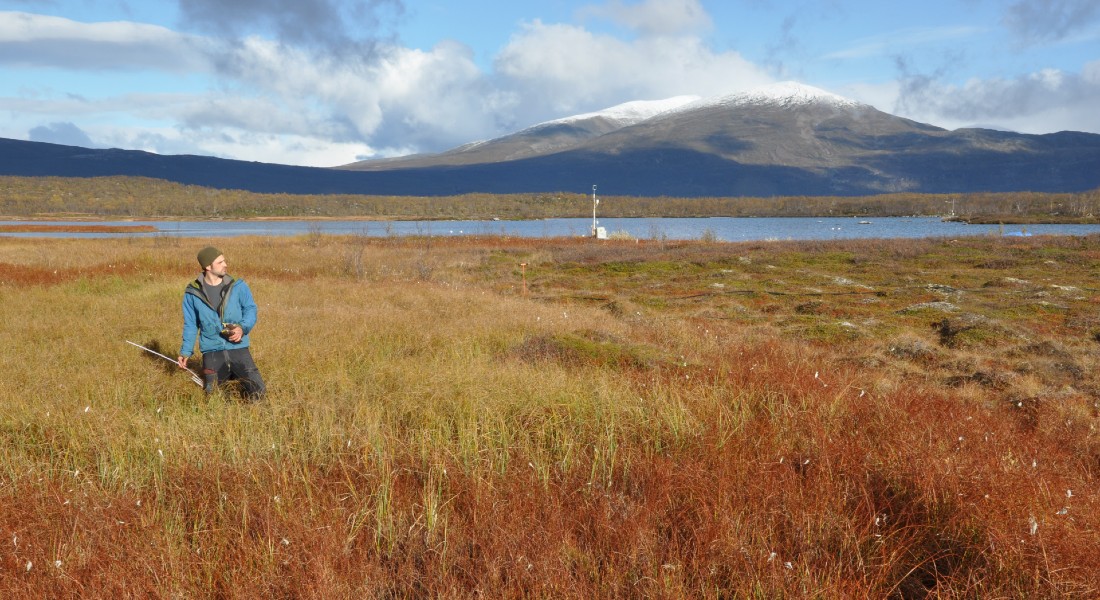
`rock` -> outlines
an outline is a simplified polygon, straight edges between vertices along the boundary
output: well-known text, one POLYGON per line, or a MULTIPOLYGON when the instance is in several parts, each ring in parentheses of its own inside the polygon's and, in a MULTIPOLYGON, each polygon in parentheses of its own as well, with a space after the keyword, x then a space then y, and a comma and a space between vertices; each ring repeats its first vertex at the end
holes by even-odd
POLYGON ((900 313, 905 314, 927 310, 933 310, 943 312, 955 312, 959 310, 958 306, 952 303, 944 301, 938 301, 934 302, 927 302, 909 306, 898 311, 900 313))
POLYGON ((962 292, 956 288, 950 286, 939 284, 930 283, 925 285, 925 288, 936 293, 946 296, 956 296, 961 295, 962 292))

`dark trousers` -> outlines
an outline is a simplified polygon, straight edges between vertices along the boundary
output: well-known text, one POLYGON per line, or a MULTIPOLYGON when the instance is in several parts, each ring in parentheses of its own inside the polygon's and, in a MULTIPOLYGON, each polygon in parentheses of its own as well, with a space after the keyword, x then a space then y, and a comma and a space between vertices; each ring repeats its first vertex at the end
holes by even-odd
POLYGON ((251 400, 258 400, 262 398, 265 392, 266 388, 258 369, 252 358, 248 348, 233 349, 203 353, 203 364, 204 388, 207 393, 213 393, 219 385, 232 380, 237 380, 242 383, 244 396, 251 400))

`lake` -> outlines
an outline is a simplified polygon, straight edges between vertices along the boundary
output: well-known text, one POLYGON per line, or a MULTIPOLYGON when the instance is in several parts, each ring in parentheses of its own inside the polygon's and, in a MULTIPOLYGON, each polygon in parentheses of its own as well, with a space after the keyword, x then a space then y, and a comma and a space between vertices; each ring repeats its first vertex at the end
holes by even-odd
MULTIPOLYGON (((988 235, 1085 235, 1100 232, 1100 225, 1054 224, 1010 225, 969 225, 958 222, 944 222, 938 217, 834 218, 750 218, 713 217, 709 218, 608 218, 598 220, 610 235, 620 233, 634 238, 681 240, 707 238, 725 241, 796 240, 820 240, 866 238, 916 238, 988 235)), ((295 220, 260 221, 228 220, 166 221, 154 220, 122 221, 0 221, 0 225, 45 224, 58 226, 95 224, 117 226, 150 225, 156 228, 156 232, 118 233, 0 233, 0 236, 71 238, 170 237, 295 236, 313 233, 378 237, 391 236, 450 236, 479 235, 539 238, 588 235, 593 221, 589 218, 562 218, 524 221, 417 221, 295 220)))

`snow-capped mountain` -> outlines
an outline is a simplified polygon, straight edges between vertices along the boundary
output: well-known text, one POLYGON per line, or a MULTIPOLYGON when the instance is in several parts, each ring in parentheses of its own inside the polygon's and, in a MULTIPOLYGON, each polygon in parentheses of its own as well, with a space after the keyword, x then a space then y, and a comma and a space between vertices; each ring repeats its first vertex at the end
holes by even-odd
POLYGON ((817 88, 788 82, 736 94, 704 99, 684 97, 630 103, 542 123, 503 137, 460 147, 443 153, 357 163, 338 169, 314 169, 185 156, 161 156, 132 151, 100 150, 0 139, 0 175, 68 176, 139 175, 198 185, 266 192, 343 194, 444 195, 476 192, 513 193, 588 191, 594 183, 607 195, 710 197, 733 196, 845 196, 895 192, 950 193, 998 191, 1077 192, 1100 188, 1100 135, 1076 132, 1030 135, 984 129, 947 130, 894 116, 817 88))
POLYGON ((745 92, 698 100, 681 106, 629 127, 610 132, 586 144, 587 148, 616 152, 638 147, 682 148, 717 156, 743 164, 778 165, 820 169, 843 166, 852 163, 854 153, 863 154, 866 149, 852 144, 853 136, 874 137, 945 133, 942 129, 884 113, 872 107, 814 87, 791 82, 784 82, 745 92))
POLYGON ((473 142, 442 153, 363 161, 342 167, 351 170, 385 170, 447 165, 474 164, 522 159, 568 150, 626 128, 665 121, 674 121, 694 113, 706 114, 715 110, 748 109, 754 107, 794 108, 814 106, 840 108, 856 108, 866 106, 818 88, 794 82, 782 82, 744 92, 708 98, 687 95, 658 100, 628 102, 597 111, 569 116, 544 122, 496 139, 473 142))
POLYGON ((842 195, 908 191, 932 192, 1025 189, 1083 190, 1100 185, 1100 136, 1085 134, 1034 136, 979 129, 951 131, 887 114, 869 106, 818 88, 794 82, 781 82, 752 90, 710 98, 677 97, 662 101, 634 102, 538 124, 511 135, 463 147, 438 155, 357 163, 343 168, 358 170, 426 169, 464 165, 466 175, 513 179, 516 189, 561 190, 601 183, 601 188, 639 195, 842 195))

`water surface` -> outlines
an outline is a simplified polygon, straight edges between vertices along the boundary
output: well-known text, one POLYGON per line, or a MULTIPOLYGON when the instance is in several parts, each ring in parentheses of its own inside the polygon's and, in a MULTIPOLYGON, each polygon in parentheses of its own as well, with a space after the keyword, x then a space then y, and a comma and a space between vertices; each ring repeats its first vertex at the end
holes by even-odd
MULTIPOLYGON (((713 217, 709 218, 600 218, 598 224, 611 235, 619 234, 635 238, 679 240, 705 238, 726 241, 794 240, 821 240, 867 238, 917 238, 986 235, 1085 235, 1100 232, 1100 224, 969 225, 958 222, 945 222, 937 217, 829 218, 752 218, 713 217)), ((377 237, 392 236, 450 236, 481 235, 535 238, 589 235, 592 224, 591 218, 560 218, 520 221, 469 220, 453 221, 278 220, 274 221, 219 220, 168 221, 150 220, 128 221, 95 221, 96 225, 152 225, 156 232, 112 233, 4 233, 0 235, 14 237, 97 238, 144 237, 226 237, 247 235, 268 236, 299 236, 313 233, 377 237)), ((0 221, 0 224, 88 225, 88 221, 0 221)))

